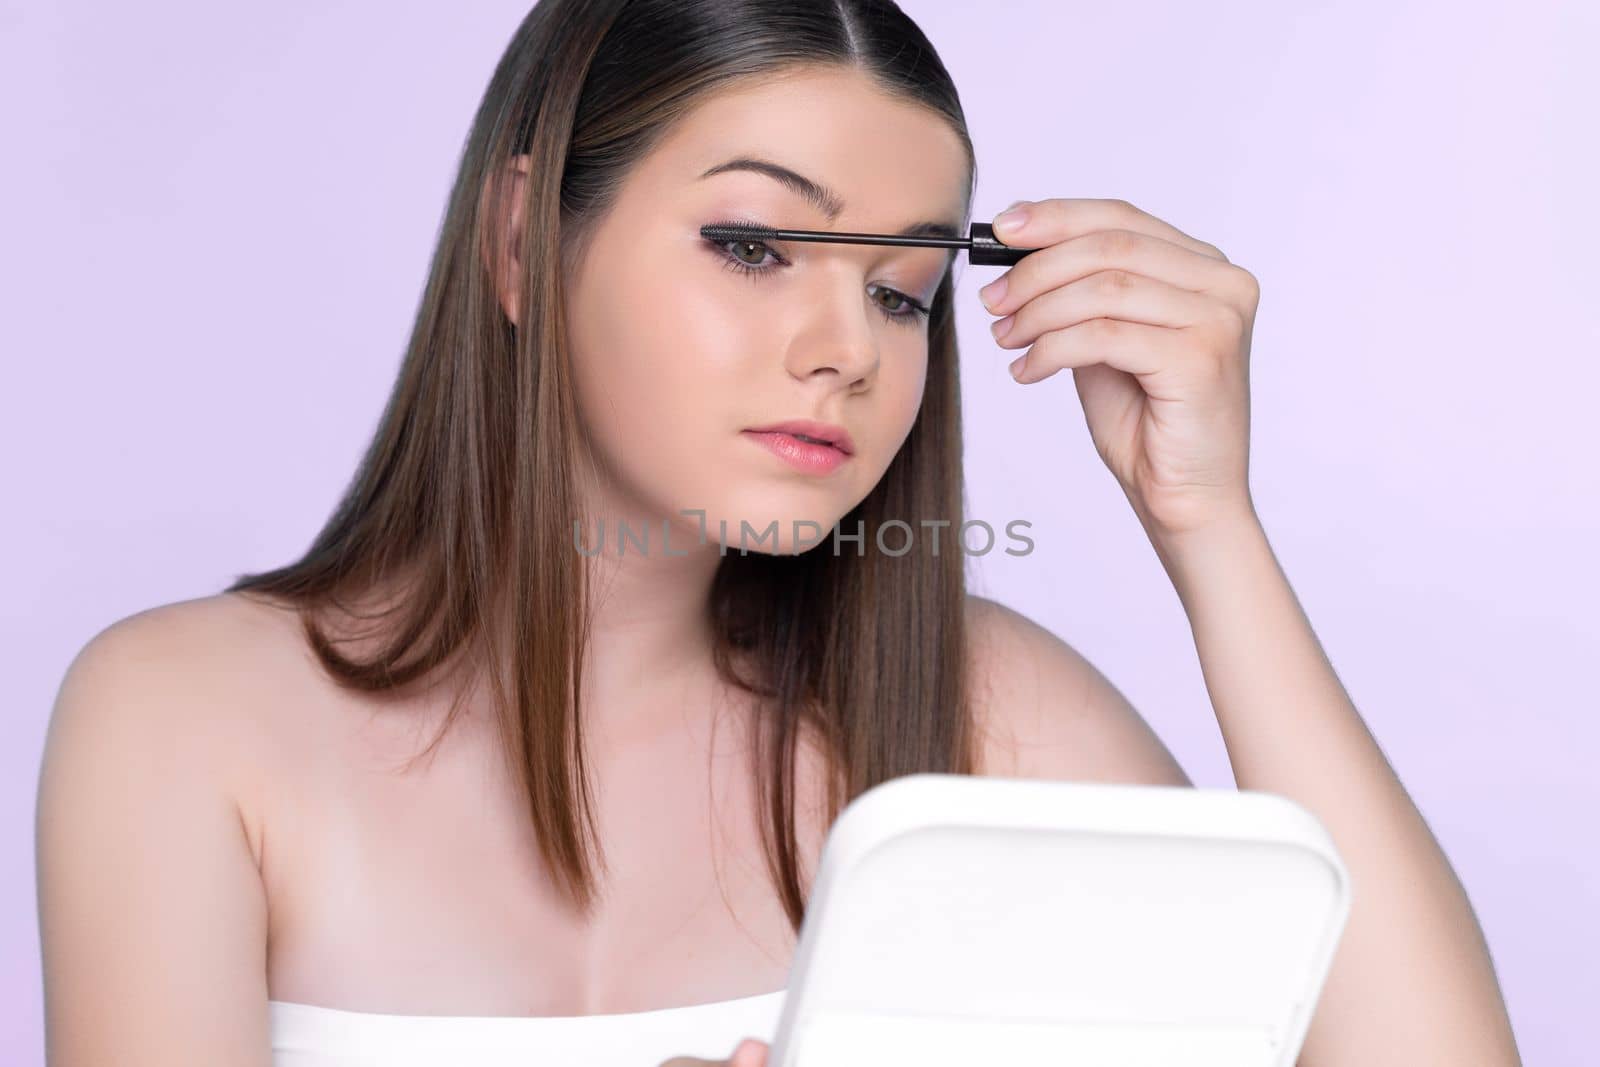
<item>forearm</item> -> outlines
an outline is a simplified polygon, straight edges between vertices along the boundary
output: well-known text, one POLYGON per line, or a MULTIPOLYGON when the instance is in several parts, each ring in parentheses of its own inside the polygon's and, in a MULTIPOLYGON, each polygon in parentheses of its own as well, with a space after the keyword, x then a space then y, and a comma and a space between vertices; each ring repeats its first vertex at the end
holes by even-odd
POLYGON ((1191 622, 1199 660, 1238 787, 1278 794, 1296 801, 1321 819, 1346 862, 1353 890, 1351 914, 1299 1061, 1305 1067, 1512 1065, 1520 1063, 1488 950, 1469 901, 1445 856, 1333 671, 1254 514, 1180 539, 1151 537, 1191 622))

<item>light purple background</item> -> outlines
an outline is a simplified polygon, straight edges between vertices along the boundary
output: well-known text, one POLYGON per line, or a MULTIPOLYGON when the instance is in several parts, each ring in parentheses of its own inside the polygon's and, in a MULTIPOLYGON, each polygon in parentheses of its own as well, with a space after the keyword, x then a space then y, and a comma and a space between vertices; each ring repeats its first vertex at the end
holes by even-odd
MULTIPOLYGON (((979 157, 978 219, 1021 197, 1120 197, 1221 248, 1263 284, 1252 359, 1254 495, 1269 536, 1335 667, 1459 872, 1486 930, 1527 1063, 1577 1063, 1594 1057, 1596 835, 1595 612, 1597 340, 1596 76, 1586 64, 1600 44, 1594 5, 1343 4, 971 3, 909 2, 962 90, 979 157)), ((5 4, 0 82, 5 118, 3 327, 8 590, 3 636, 12 709, 0 762, 0 1061, 42 1062, 42 1009, 32 860, 38 762, 50 707, 69 658, 101 627, 148 606, 213 593, 241 572, 282 564, 304 548, 346 484, 392 381, 467 125, 494 63, 526 9, 522 2, 169 3, 5 4)), ((1138 523, 1092 449, 1068 373, 1028 388, 1011 381, 974 290, 998 271, 960 266, 971 515, 994 523, 1031 519, 1036 552, 974 561, 978 588, 1038 619, 1087 654, 1141 709, 1201 787, 1233 784, 1183 611, 1138 523)))

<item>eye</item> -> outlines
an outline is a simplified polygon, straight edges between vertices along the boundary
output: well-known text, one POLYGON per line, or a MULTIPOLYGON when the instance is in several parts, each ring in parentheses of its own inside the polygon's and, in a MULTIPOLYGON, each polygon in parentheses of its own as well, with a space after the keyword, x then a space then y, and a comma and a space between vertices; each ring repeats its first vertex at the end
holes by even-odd
POLYGON ((727 247, 731 249, 730 254, 739 264, 754 269, 765 269, 761 264, 767 254, 776 255, 768 246, 761 242, 740 240, 727 242, 727 247), (746 255, 753 255, 753 260, 745 259, 746 255))
POLYGON ((729 269, 762 272, 772 269, 771 265, 761 265, 768 254, 778 263, 787 263, 784 259, 763 242, 750 240, 709 241, 728 261, 729 269))
POLYGON ((891 320, 914 324, 928 316, 931 309, 903 293, 888 287, 877 287, 876 291, 877 295, 886 295, 896 303, 890 305, 880 304, 878 305, 891 320))
MULTIPOLYGON (((741 239, 713 240, 708 238, 707 242, 720 252, 728 269, 749 275, 754 279, 773 272, 777 265, 787 265, 788 261, 763 241, 741 239), (776 265, 762 265, 769 255, 774 259, 776 265)), ((887 320, 902 324, 917 325, 929 315, 930 309, 901 292, 887 287, 877 286, 874 295, 887 295, 892 302, 888 304, 873 301, 887 320)), ((721 225, 738 225, 733 222, 721 225)))
POLYGON ((886 310, 894 311, 898 308, 914 308, 919 312, 924 310, 921 305, 917 304, 904 294, 890 288, 879 288, 878 294, 886 294, 892 299, 899 303, 886 306, 886 310))

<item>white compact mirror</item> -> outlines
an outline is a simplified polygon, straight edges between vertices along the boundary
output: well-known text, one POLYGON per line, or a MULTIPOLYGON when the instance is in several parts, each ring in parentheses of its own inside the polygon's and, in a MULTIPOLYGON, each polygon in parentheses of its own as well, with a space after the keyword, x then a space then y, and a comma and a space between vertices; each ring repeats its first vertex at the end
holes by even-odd
POLYGON ((1280 796, 1260 792, 917 774, 891 780, 859 795, 840 813, 824 845, 769 1059, 769 1067, 974 1067, 981 1064, 1032 1067, 1293 1067, 1351 903, 1348 874, 1322 824, 1302 807, 1280 796))

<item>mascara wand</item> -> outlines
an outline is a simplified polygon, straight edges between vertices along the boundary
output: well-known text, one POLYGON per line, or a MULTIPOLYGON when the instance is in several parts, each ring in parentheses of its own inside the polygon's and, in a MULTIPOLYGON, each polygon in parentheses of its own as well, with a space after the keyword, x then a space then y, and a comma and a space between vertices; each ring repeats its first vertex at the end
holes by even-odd
POLYGON ((1012 265, 1028 254, 1039 249, 1009 246, 995 239, 990 223, 971 222, 969 237, 916 236, 768 228, 764 227, 707 225, 700 229, 701 236, 714 241, 765 241, 770 240, 848 243, 945 248, 969 251, 969 263, 980 265, 1012 265))

